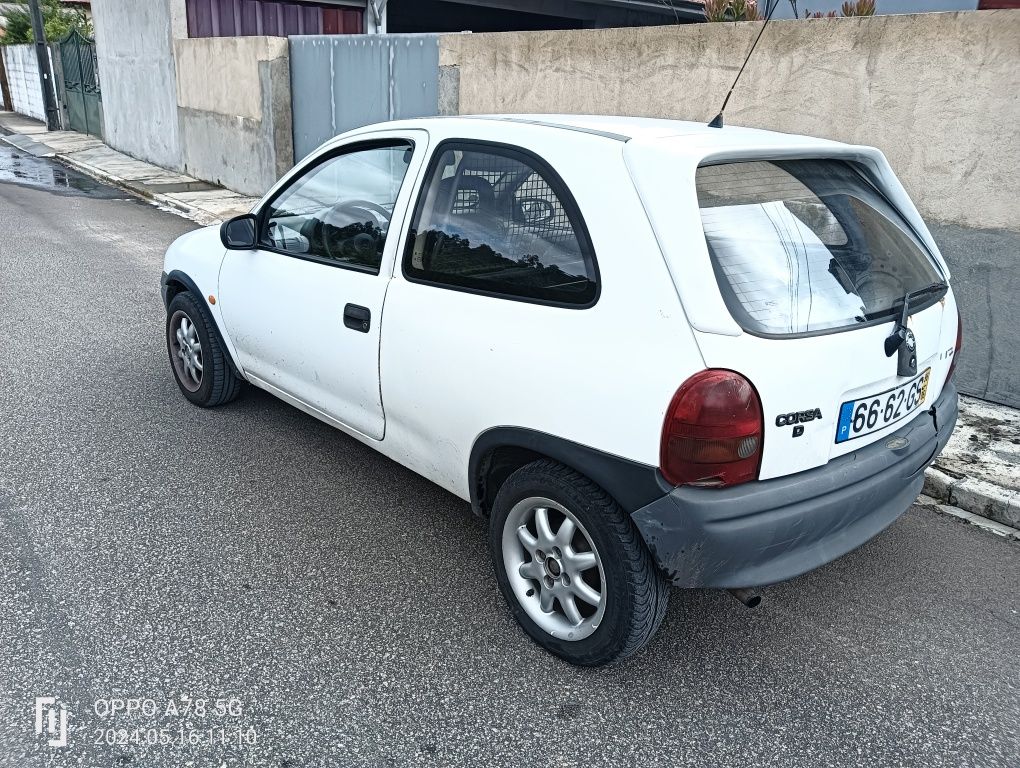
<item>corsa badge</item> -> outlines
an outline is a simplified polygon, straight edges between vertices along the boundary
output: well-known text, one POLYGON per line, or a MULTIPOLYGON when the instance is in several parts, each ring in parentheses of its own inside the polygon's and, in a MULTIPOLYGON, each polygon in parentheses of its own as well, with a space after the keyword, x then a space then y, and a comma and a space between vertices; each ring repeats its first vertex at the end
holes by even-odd
POLYGON ((793 426, 792 436, 795 438, 804 435, 804 428, 803 423, 823 418, 820 409, 816 408, 803 411, 777 415, 775 422, 777 427, 789 426, 793 426))

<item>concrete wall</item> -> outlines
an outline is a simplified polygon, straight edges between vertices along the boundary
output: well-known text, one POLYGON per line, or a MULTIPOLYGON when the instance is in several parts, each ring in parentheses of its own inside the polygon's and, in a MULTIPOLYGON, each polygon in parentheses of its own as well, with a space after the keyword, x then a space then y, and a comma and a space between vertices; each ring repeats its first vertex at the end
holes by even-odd
MULTIPOLYGON (((961 301, 967 339, 958 380, 965 392, 1020 407, 1020 313, 1016 312, 1020 280, 1020 10, 772 22, 728 106, 726 122, 873 145, 884 151, 931 227, 954 273, 954 286, 961 301)), ((440 42, 440 87, 446 112, 552 112, 649 115, 708 121, 716 112, 760 25, 719 23, 675 27, 443 36, 440 42)))
POLYGON ((8 79, 12 103, 8 108, 12 111, 40 120, 46 121, 45 107, 40 80, 37 54, 32 44, 3 46, 2 51, 8 79))
POLYGON ((187 35, 183 0, 94 0, 92 4, 103 102, 105 142, 114 148, 140 159, 174 170, 181 169, 181 155, 176 98, 176 86, 172 39, 187 35))
POLYGON ((184 39, 175 41, 177 98, 183 166, 186 173, 245 194, 261 195, 294 163, 293 150, 289 59, 287 38, 255 37, 184 39))
POLYGON ((187 38, 186 0, 92 0, 103 98, 104 138, 107 144, 131 156, 248 194, 261 194, 293 163, 287 42, 282 38, 187 38))

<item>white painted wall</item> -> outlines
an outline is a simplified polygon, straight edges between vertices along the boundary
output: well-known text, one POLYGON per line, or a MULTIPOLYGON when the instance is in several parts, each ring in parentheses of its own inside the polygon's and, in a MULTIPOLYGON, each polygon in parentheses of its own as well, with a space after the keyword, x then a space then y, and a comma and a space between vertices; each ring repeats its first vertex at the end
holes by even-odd
MULTIPOLYGON (((6 68, 11 96, 12 104, 7 106, 10 110, 42 121, 46 120, 45 104, 40 82, 37 55, 33 45, 11 45, 2 47, 4 63, 6 68)), ((51 57, 51 71, 54 63, 51 57)))
POLYGON ((104 119, 104 139, 110 146, 133 157, 171 169, 180 170, 182 165, 176 98, 176 80, 173 47, 173 39, 187 36, 184 0, 93 0, 92 5, 95 27, 104 119))

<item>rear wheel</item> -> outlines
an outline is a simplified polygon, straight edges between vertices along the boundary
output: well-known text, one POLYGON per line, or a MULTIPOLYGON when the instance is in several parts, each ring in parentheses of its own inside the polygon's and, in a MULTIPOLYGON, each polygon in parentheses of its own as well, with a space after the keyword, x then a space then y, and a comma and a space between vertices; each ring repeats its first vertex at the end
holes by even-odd
POLYGON ((194 404, 204 407, 212 407, 226 403, 236 398, 240 392, 242 382, 232 368, 217 328, 208 312, 190 292, 182 292, 173 297, 167 311, 166 337, 168 351, 175 378, 184 396, 194 404))
POLYGON ((646 644, 661 623, 668 601, 668 588, 624 510, 604 491, 584 476, 552 461, 542 460, 525 466, 510 476, 497 494, 490 523, 490 545, 500 588, 520 626, 541 646, 572 663, 589 666, 604 664, 630 656, 646 644))

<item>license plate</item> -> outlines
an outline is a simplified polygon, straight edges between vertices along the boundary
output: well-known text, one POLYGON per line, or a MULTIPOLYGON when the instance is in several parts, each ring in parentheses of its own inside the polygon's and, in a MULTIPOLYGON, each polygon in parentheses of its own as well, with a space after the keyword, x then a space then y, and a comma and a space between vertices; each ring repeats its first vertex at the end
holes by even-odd
POLYGON ((916 410, 925 401, 931 368, 929 368, 912 381, 878 394, 843 403, 840 410, 835 443, 841 443, 878 431, 900 420, 916 410))

